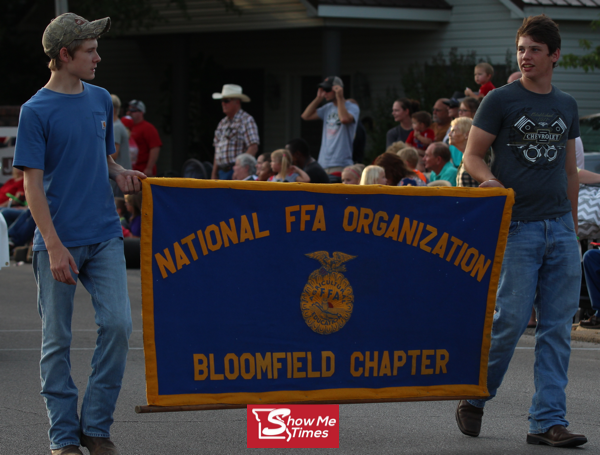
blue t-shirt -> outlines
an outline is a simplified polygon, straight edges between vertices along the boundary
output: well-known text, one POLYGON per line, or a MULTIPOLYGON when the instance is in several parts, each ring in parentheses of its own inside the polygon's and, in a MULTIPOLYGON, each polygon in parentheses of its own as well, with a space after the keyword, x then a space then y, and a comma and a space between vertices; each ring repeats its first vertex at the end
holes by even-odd
POLYGON ((324 168, 337 167, 344 167, 353 165, 353 144, 359 118, 360 110, 358 106, 350 101, 346 101, 345 106, 348 112, 353 116, 355 121, 350 124, 342 124, 339 118, 338 109, 336 105, 332 102, 325 105, 317 109, 317 114, 324 122, 323 127, 321 148, 318 159, 319 164, 324 168))
POLYGON ((530 221, 550 219, 562 216, 571 211, 571 204, 567 196, 567 178, 565 170, 566 150, 567 141, 579 136, 578 110, 575 100, 555 87, 547 94, 540 94, 529 91, 518 80, 512 83, 496 89, 486 95, 476 113, 473 124, 496 137, 492 145, 494 156, 491 171, 506 187, 515 190, 515 202, 512 212, 512 221, 530 221))
MULTIPOLYGON (((83 82, 83 92, 75 95, 63 94, 43 88, 21 107, 14 161, 13 165, 21 169, 25 167, 44 170, 44 187, 54 227, 65 248, 96 244, 123 235, 108 178, 107 156, 115 153, 113 130, 113 113, 112 100, 106 90, 83 82)), ((34 251, 46 250, 46 246, 37 228, 34 237, 34 251)))

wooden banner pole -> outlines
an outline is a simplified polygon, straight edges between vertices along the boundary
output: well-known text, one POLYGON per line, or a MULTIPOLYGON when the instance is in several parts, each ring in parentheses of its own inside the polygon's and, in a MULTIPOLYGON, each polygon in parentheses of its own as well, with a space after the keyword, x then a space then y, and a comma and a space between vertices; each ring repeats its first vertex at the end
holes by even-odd
MULTIPOLYGON (((305 404, 358 404, 375 403, 398 402, 435 401, 454 401, 472 399, 480 399, 483 397, 465 396, 454 396, 450 397, 420 397, 389 399, 368 399, 320 401, 312 401, 280 403, 261 403, 267 406, 284 406, 288 404, 300 405, 305 404)), ((247 404, 232 404, 217 403, 213 404, 190 405, 184 406, 160 406, 144 405, 135 407, 135 413, 141 413, 173 412, 190 411, 203 411, 227 409, 242 409, 247 407, 247 404)))

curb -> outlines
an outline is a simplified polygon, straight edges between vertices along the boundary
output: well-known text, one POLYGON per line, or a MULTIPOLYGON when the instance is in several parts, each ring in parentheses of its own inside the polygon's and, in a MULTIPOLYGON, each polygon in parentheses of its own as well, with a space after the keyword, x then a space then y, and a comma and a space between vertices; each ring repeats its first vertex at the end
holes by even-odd
MULTIPOLYGON (((592 329, 584 328, 577 323, 572 325, 571 339, 572 341, 587 342, 598 344, 600 344, 600 328, 596 328, 592 329)), ((535 337, 535 328, 527 328, 523 334, 535 337)))
POLYGON ((571 339, 575 341, 581 341, 595 343, 600 344, 600 329, 596 328, 590 329, 579 326, 579 324, 573 324, 571 335, 571 339))

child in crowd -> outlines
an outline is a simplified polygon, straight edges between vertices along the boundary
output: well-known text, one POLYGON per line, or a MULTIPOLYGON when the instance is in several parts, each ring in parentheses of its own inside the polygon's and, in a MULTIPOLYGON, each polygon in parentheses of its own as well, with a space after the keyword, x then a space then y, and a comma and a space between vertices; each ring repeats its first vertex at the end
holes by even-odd
POLYGON ((384 153, 375 159, 374 163, 384 169, 387 182, 387 185, 394 186, 424 186, 425 184, 416 174, 407 167, 403 161, 397 154, 384 153))
POLYGON ((349 166, 345 168, 342 173, 342 183, 345 184, 357 185, 361 183, 360 182, 361 176, 365 165, 359 164, 354 164, 356 165, 349 166))
POLYGON ((401 150, 408 146, 402 141, 397 141, 388 146, 385 152, 387 153, 391 153, 396 154, 401 150))
POLYGON ((267 181, 270 177, 274 175, 274 174, 271 168, 271 152, 266 152, 257 157, 257 162, 256 167, 257 181, 267 181))
POLYGON ((374 184, 387 185, 387 180, 384 168, 376 165, 370 165, 365 168, 362 174, 360 185, 369 185, 374 184))
POLYGON ((435 132, 430 128, 432 121, 431 115, 425 111, 420 111, 415 113, 411 116, 412 120, 413 130, 409 135, 405 145, 414 147, 420 150, 425 150, 429 144, 433 142, 435 138, 435 132))
POLYGON ((402 159, 408 169, 417 175, 419 179, 423 181, 424 185, 428 183, 427 177, 420 171, 416 169, 420 159, 418 152, 415 148, 411 147, 406 147, 402 149, 396 154, 402 159))
POLYGON ((303 170, 292 164, 292 157, 290 151, 285 149, 281 149, 274 151, 271 155, 271 169, 275 175, 269 177, 268 181, 277 182, 297 182, 306 183, 310 182, 310 177, 303 170))
POLYGON ((495 87, 491 82, 494 72, 493 66, 485 62, 483 62, 476 65, 474 71, 474 78, 476 83, 480 85, 480 89, 478 93, 474 93, 470 88, 466 87, 464 94, 468 97, 473 97, 480 101, 486 94, 495 89, 495 87))
POLYGON ((129 194, 125 195, 125 202, 127 211, 131 214, 129 221, 129 229, 133 237, 141 237, 141 218, 142 196, 142 191, 133 195, 129 194))
POLYGON ((129 230, 129 224, 128 220, 129 214, 126 207, 126 203, 124 197, 115 197, 115 204, 116 208, 122 227, 129 230))

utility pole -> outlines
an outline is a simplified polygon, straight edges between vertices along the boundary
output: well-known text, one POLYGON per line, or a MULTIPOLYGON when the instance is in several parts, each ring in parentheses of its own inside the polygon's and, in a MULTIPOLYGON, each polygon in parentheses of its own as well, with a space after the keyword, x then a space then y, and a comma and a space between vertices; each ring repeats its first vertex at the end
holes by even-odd
POLYGON ((55 0, 55 15, 58 16, 60 15, 68 12, 68 0, 55 0))

